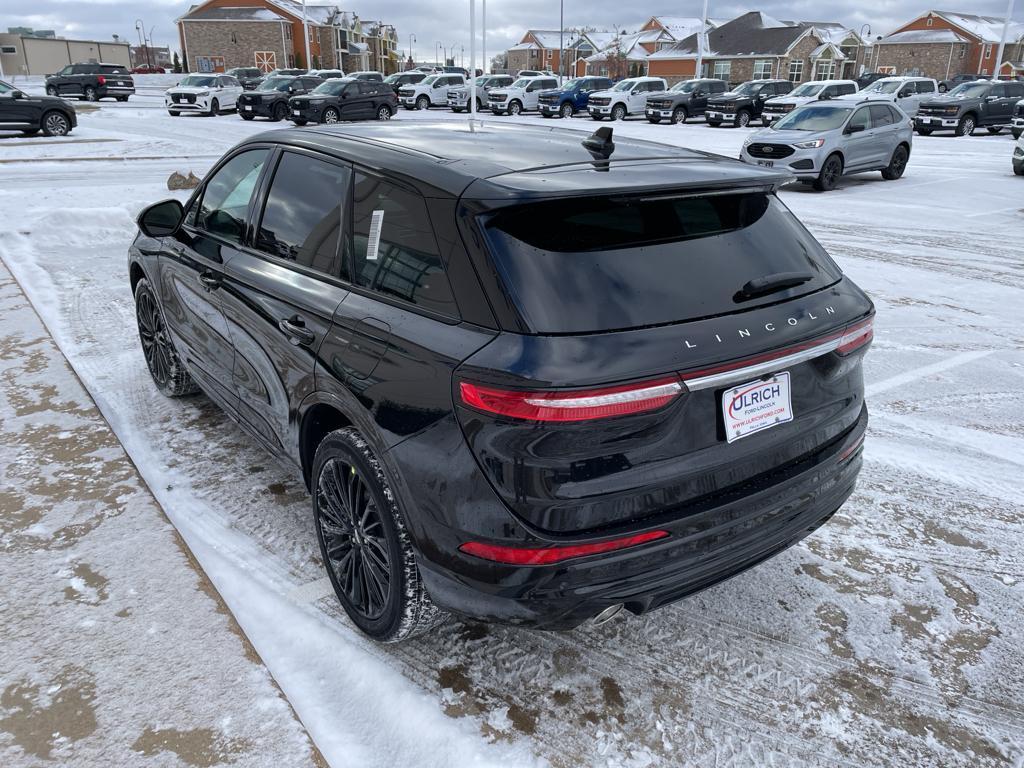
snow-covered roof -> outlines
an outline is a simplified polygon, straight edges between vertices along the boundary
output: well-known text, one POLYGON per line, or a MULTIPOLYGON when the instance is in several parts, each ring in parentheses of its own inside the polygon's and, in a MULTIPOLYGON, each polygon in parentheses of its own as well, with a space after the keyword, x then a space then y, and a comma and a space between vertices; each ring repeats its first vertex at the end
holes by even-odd
POLYGON ((813 60, 821 57, 826 50, 831 50, 833 59, 838 61, 845 60, 846 56, 842 52, 837 45, 831 42, 826 42, 816 48, 811 52, 810 57, 813 60))
POLYGON ((967 38, 952 30, 937 28, 933 29, 911 30, 893 33, 876 42, 879 44, 906 44, 947 43, 968 42, 967 38))
MULTIPOLYGON (((798 40, 813 31, 813 25, 805 22, 786 23, 760 12, 749 12, 707 32, 704 55, 710 57, 748 57, 785 55, 798 40)), ((695 58, 698 52, 697 34, 692 34, 683 40, 650 55, 649 59, 686 59, 695 58)))
POLYGON ((597 32, 586 32, 582 36, 590 41, 596 50, 601 50, 608 46, 617 37, 617 33, 613 31, 601 31, 597 32))
POLYGON ((524 50, 539 49, 539 47, 536 43, 532 42, 520 43, 511 47, 507 50, 524 50))
POLYGON ((526 35, 532 35, 539 45, 543 48, 557 50, 561 45, 568 49, 576 38, 576 33, 570 30, 566 30, 560 34, 559 30, 528 30, 526 35))
POLYGON ((840 23, 834 22, 802 21, 783 21, 786 25, 806 26, 814 27, 819 38, 825 41, 839 45, 846 39, 851 36, 863 43, 858 32, 840 23))
MULTIPOLYGON (((997 43, 1001 40, 1004 22, 1003 17, 996 17, 934 10, 928 13, 938 15, 972 35, 986 42, 997 43)), ((1007 34, 1008 40, 1018 40, 1024 33, 1024 23, 1011 21, 1007 34)))
POLYGON ((660 25, 677 39, 681 39, 695 33, 702 27, 702 22, 699 18, 680 16, 655 16, 654 18, 660 25))
POLYGON ((285 21, 284 17, 267 8, 251 7, 217 7, 203 8, 186 14, 183 18, 187 20, 198 21, 285 21))

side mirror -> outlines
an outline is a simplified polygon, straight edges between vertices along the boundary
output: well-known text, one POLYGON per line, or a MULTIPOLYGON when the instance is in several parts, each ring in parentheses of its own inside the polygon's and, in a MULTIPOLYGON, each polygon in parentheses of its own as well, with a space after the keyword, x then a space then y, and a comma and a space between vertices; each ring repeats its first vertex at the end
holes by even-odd
POLYGON ((820 95, 819 100, 823 101, 827 100, 831 100, 833 98, 830 92, 825 92, 820 95))
POLYGON ((696 97, 703 97, 705 94, 705 92, 701 90, 698 89, 693 92, 693 96, 696 97))
POLYGON ((11 97, 14 99, 22 99, 26 98, 25 93, 19 90, 13 90, 11 93, 11 97))
POLYGON ((862 124, 852 124, 846 127, 845 134, 852 134, 865 131, 866 130, 866 126, 862 124))
POLYGON ((176 199, 169 199, 151 205, 141 211, 137 218, 137 223, 140 229, 146 236, 154 238, 168 236, 174 234, 180 226, 183 218, 183 207, 180 201, 176 199))

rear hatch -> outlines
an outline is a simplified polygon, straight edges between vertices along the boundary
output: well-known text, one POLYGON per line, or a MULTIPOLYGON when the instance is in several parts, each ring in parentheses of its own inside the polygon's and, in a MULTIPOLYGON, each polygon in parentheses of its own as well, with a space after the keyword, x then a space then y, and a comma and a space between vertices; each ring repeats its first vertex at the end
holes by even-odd
POLYGON ((575 198, 506 208, 478 216, 475 224, 503 290, 526 332, 505 332, 465 361, 456 374, 455 397, 463 430, 483 472, 512 512, 536 530, 560 535, 603 531, 702 510, 763 490, 822 459, 855 427, 863 411, 862 354, 871 329, 859 328, 872 314, 871 302, 839 269, 815 240, 772 192, 719 190, 715 192, 575 198))

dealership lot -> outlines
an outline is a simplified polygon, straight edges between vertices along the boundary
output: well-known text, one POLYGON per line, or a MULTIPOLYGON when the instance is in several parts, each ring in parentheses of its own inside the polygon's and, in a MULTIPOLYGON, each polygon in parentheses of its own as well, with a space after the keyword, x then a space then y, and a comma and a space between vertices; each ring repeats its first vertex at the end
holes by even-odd
MULTIPOLYGON (((876 339, 865 366, 871 423, 859 491, 830 522, 799 546, 741 576, 657 613, 557 635, 454 622, 435 635, 395 647, 372 647, 349 627, 322 577, 302 482, 266 456, 204 398, 167 401, 152 387, 137 341, 124 260, 139 207, 168 195, 165 181, 172 171, 203 173, 231 145, 254 132, 282 127, 238 118, 168 117, 158 90, 138 98, 81 112, 78 129, 67 140, 0 138, 0 253, 157 498, 210 577, 329 762, 357 752, 365 765, 531 764, 539 758, 554 765, 889 764, 994 765, 1024 761, 1024 640, 1017 625, 1024 594, 1024 515, 1019 482, 1024 453, 1024 338, 1019 317, 1024 291, 1020 244, 1024 229, 1024 181, 1011 174, 1009 136, 916 137, 906 176, 886 183, 875 173, 845 180, 837 191, 822 195, 796 185, 780 195, 877 305, 876 339)), ((614 132, 735 156, 750 130, 709 128, 702 123, 652 126, 642 119, 613 124, 614 132)), ((587 119, 553 121, 525 115, 520 121, 590 132, 599 124, 587 119)), ((399 113, 396 120, 467 119, 441 110, 399 113)))

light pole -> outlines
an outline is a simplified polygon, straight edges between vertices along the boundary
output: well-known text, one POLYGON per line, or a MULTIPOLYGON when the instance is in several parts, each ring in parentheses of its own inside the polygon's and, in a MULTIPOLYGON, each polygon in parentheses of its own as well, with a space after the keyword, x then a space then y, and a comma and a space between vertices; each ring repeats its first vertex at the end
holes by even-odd
POLYGON ((439 61, 439 53, 443 44, 439 40, 435 44, 435 66, 439 61))
POLYGON ((997 51, 997 56, 994 64, 993 79, 998 81, 1002 62, 1001 61, 1008 30, 1009 23, 1013 13, 1014 5, 1014 0, 1008 0, 1007 9, 999 45, 997 51))
MULTIPOLYGON (((146 54, 147 66, 149 63, 148 48, 147 50, 144 37, 145 31, 144 23, 140 19, 136 19, 135 23, 135 27, 139 37, 140 48, 144 50, 146 54)), ((139 66, 139 62, 137 61, 135 66, 139 66)))
MULTIPOLYGON (((452 62, 452 66, 454 66, 456 44, 452 44, 449 49, 449 57, 452 62)), ((447 57, 446 59, 446 67, 447 65, 447 57)))
POLYGON ((482 0, 482 73, 487 74, 489 66, 486 54, 486 0, 482 0))
POLYGON ((559 48, 559 68, 558 66, 559 82, 560 82, 564 74, 563 70, 564 54, 564 0, 560 0, 560 13, 559 36, 560 47, 559 48))
POLYGON ((699 79, 703 77, 702 66, 703 66, 704 44, 706 37, 706 33, 708 9, 708 0, 704 0, 700 26, 698 30, 698 51, 696 60, 694 77, 699 79))
POLYGON ((413 45, 416 41, 416 37, 413 33, 409 33, 409 59, 415 67, 415 59, 413 49, 413 45))

